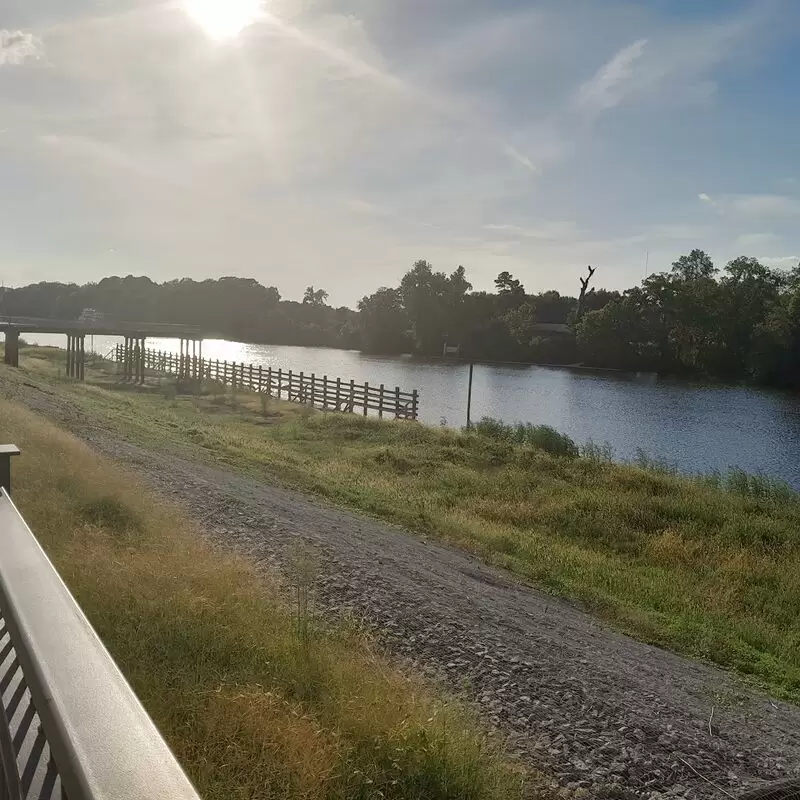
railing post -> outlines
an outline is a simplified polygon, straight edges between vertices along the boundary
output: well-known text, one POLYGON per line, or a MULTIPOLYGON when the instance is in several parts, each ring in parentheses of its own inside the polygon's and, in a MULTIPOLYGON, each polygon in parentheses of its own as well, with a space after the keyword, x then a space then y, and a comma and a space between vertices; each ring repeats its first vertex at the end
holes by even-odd
POLYGON ((282 385, 282 368, 278 368, 278 379, 277 396, 279 400, 281 399, 282 385))
POLYGON ((383 419, 384 398, 384 394, 385 388, 384 384, 380 384, 380 393, 378 407, 379 418, 383 419))
POLYGON ((401 406, 400 395, 400 387, 396 385, 395 390, 395 419, 400 419, 400 410, 401 406))
POLYGON ((363 414, 364 418, 368 416, 369 391, 369 383, 365 381, 364 386, 364 397, 363 414))
POLYGON ((340 406, 341 402, 340 399, 341 383, 341 379, 337 376, 336 385, 335 410, 340 412, 340 406))
POLYGON ((19 448, 12 444, 0 445, 0 487, 4 489, 10 496, 11 492, 11 457, 21 454, 19 448))

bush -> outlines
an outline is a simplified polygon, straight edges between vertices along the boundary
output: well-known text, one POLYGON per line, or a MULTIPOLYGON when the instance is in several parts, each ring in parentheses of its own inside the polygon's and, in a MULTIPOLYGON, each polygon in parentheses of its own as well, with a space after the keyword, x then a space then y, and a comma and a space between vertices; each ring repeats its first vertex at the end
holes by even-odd
POLYGON ((596 463, 607 464, 613 463, 615 459, 615 451, 612 445, 607 442, 599 444, 590 439, 584 445, 580 447, 580 454, 582 458, 596 463))
POLYGON ((474 427, 474 431, 479 435, 496 440, 531 446, 544 451, 552 455, 570 458, 576 458, 579 454, 579 449, 575 442, 568 436, 547 425, 534 425, 527 423, 506 424, 501 421, 488 417, 483 417, 474 427))

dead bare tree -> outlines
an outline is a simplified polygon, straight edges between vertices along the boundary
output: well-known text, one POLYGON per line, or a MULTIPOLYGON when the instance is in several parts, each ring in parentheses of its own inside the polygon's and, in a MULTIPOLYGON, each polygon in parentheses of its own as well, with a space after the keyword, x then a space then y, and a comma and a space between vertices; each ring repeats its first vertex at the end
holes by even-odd
POLYGON ((585 278, 580 278, 581 290, 578 300, 575 317, 576 324, 580 319, 583 312, 583 306, 588 287, 592 278, 596 271, 596 268, 589 265, 588 268, 588 276, 585 278))

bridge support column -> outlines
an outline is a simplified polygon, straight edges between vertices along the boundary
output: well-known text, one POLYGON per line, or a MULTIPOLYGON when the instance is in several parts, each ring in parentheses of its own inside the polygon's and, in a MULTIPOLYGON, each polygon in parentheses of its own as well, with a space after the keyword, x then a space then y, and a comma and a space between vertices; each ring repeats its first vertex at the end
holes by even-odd
POLYGON ((72 373, 74 357, 73 348, 74 337, 70 334, 67 334, 66 359, 66 377, 72 377, 72 373))
POLYGON ((85 335, 81 334, 79 335, 67 334, 66 365, 66 376, 72 378, 77 378, 82 381, 85 379, 85 335))
POLYGON ((131 337, 125 335, 123 349, 122 376, 124 382, 130 381, 132 373, 132 350, 133 350, 131 337))
POLYGON ((18 368, 19 364, 19 341, 20 335, 18 330, 6 330, 5 338, 4 364, 18 368))
POLYGON ((135 382, 139 384, 144 384, 145 380, 146 352, 146 339, 143 337, 136 339, 135 354, 135 367, 134 371, 135 377, 135 382))

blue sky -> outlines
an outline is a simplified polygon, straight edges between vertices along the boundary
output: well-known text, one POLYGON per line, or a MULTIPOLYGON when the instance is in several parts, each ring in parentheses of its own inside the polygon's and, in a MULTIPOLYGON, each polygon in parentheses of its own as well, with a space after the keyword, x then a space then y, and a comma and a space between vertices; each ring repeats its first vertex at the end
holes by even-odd
POLYGON ((442 270, 463 264, 476 288, 489 288, 498 272, 509 269, 533 292, 553 287, 573 293, 586 264, 596 264, 598 284, 622 289, 642 279, 648 251, 651 270, 661 269, 692 247, 706 248, 719 264, 743 253, 786 268, 800 261, 800 4, 795 0, 622 2, 618 0, 348 0, 4 0, 0 15, 0 281, 14 285, 40 280, 95 281, 108 274, 146 274, 158 279, 250 275, 296 299, 307 284, 326 287, 333 302, 350 304, 382 285, 393 285, 416 258, 427 258, 442 270))

